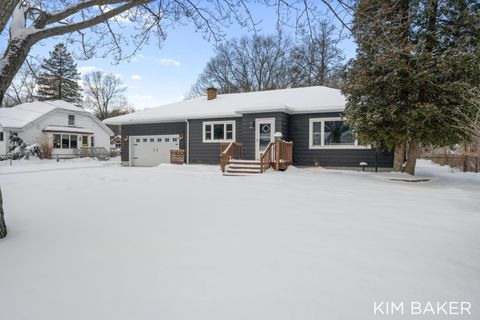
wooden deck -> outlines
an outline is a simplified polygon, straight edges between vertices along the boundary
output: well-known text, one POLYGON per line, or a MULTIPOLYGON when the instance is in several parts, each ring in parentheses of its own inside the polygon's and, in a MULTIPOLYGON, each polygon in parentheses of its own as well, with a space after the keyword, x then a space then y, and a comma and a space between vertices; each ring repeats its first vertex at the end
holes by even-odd
POLYGON ((277 171, 285 171, 292 163, 293 147, 293 143, 281 140, 277 141, 272 141, 261 155, 259 160, 242 160, 243 150, 243 145, 235 142, 221 144, 220 163, 221 171, 226 175, 243 175, 260 174, 271 168, 277 171))

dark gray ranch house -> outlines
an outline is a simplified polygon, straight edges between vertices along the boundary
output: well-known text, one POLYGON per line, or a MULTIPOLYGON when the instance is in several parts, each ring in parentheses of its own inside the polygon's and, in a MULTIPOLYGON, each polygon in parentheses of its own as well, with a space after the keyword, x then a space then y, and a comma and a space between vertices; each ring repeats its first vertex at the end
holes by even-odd
POLYGON ((267 147, 274 139, 274 133, 279 132, 283 135, 283 141, 292 141, 291 156, 294 166, 315 166, 353 168, 359 168, 361 162, 368 163, 368 167, 391 168, 393 161, 391 153, 378 152, 369 146, 359 145, 341 117, 345 107, 345 98, 338 90, 320 86, 312 87, 217 95, 216 89, 210 88, 205 96, 179 102, 104 120, 106 124, 121 125, 122 143, 121 159, 124 166, 151 166, 170 161, 170 150, 184 150, 186 163, 220 164, 221 147, 233 143, 241 144, 243 160, 258 160, 267 147))

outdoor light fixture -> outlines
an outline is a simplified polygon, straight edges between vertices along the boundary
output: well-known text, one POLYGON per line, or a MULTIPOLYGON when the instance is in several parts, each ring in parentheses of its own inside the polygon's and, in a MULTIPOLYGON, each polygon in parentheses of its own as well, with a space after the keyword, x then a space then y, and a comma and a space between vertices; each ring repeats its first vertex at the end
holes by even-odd
POLYGON ((362 167, 362 171, 365 171, 365 169, 368 165, 368 163, 366 162, 360 162, 360 164, 358 164, 362 167))
POLYGON ((274 136, 275 141, 282 141, 283 137, 283 134, 280 132, 276 132, 275 131, 274 136))

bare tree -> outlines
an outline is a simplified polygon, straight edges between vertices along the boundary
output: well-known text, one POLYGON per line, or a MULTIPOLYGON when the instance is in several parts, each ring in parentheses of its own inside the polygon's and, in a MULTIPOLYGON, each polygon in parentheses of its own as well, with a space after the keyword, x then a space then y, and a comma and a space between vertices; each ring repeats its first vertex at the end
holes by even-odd
MULTIPOLYGON (((89 58, 97 55, 113 57, 117 61, 126 60, 136 53, 141 46, 154 38, 159 44, 164 40, 170 27, 191 22, 197 30, 202 31, 207 39, 220 40, 225 34, 226 27, 235 21, 241 25, 255 31, 257 24, 252 17, 249 7, 250 0, 209 0, 201 1, 179 0, 17 0, 2 0, 0 4, 0 35, 10 22, 8 44, 0 58, 0 101, 4 99, 5 93, 33 46, 43 39, 66 34, 68 42, 79 44, 83 58, 89 58), (125 22, 129 22, 129 29, 135 32, 124 33, 125 22)), ((285 25, 308 29, 321 18, 319 3, 313 0, 259 0, 257 1, 275 9, 278 17, 278 26, 285 25)), ((345 28, 349 29, 346 16, 354 12, 353 8, 347 3, 351 0, 321 0, 320 2, 329 9, 345 28)))
POLYGON ((105 119, 112 116, 116 116, 129 113, 131 109, 125 96, 126 87, 120 77, 110 73, 105 73, 100 71, 96 71, 85 75, 83 80, 85 97, 84 102, 85 106, 93 111, 96 116, 101 120, 105 119))
POLYGON ((2 0, 2 2, 0 5, 0 32, 2 32, 5 27, 15 8, 20 1, 18 0, 2 0))
POLYGON ((0 188, 0 239, 5 238, 7 235, 7 229, 4 218, 3 201, 1 190, 0 188))
POLYGON ((11 107, 22 103, 34 101, 36 96, 37 81, 37 77, 39 72, 39 64, 36 57, 28 57, 23 65, 12 82, 10 86, 7 90, 4 98, 1 104, 2 107, 11 107))
POLYGON ((296 45, 291 39, 280 34, 273 36, 267 36, 255 35, 251 37, 243 37, 239 39, 232 39, 219 45, 213 58, 209 61, 188 95, 192 97, 205 94, 206 88, 214 86, 222 93, 245 92, 318 85, 324 85, 338 88, 344 57, 341 50, 337 46, 340 39, 335 33, 335 26, 324 20, 312 37, 305 35, 296 45))
MULTIPOLYGON (((454 114, 453 129, 461 130, 464 134, 466 143, 471 143, 473 148, 472 148, 475 153, 480 153, 480 88, 473 88, 467 93, 462 107, 455 108, 454 114)), ((452 126, 452 123, 447 123, 444 125, 452 126)))
POLYGON ((313 35, 309 35, 303 39, 303 41, 293 49, 290 58, 292 65, 292 86, 298 87, 301 86, 312 86, 321 85, 339 88, 341 79, 340 75, 345 57, 342 50, 338 46, 341 39, 337 33, 335 25, 326 20, 322 20, 317 27, 312 27, 313 35))
MULTIPOLYGON (((112 56, 118 61, 130 58, 139 48, 153 37, 159 42, 166 38, 166 29, 172 26, 184 23, 188 20, 193 22, 196 28, 204 32, 209 37, 219 38, 222 34, 224 27, 229 23, 230 19, 236 19, 244 25, 249 24, 249 13, 243 0, 238 0, 194 2, 187 0, 132 0, 128 1, 114 0, 92 0, 78 1, 50 0, 22 1, 18 0, 12 14, 5 13, 3 9, 7 9, 7 3, 2 3, 2 13, 11 17, 8 44, 0 59, 0 101, 2 100, 7 89, 25 60, 32 46, 44 39, 61 35, 67 35, 70 42, 78 43, 84 57, 89 58, 100 52, 105 56, 112 56), (129 23, 135 31, 128 39, 122 31, 125 22, 129 23), (86 28, 90 32, 83 32, 86 28)), ((4 22, 2 26, 1 33, 8 23, 4 22)))

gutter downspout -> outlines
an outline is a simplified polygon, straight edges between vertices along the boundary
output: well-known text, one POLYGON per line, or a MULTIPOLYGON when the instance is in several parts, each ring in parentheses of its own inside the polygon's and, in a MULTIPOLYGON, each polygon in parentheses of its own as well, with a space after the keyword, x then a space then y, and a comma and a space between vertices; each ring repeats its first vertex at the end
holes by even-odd
POLYGON ((189 140, 190 142, 189 136, 190 132, 189 127, 190 124, 188 120, 189 119, 185 119, 186 125, 187 126, 186 131, 186 163, 188 166, 189 162, 189 140))

